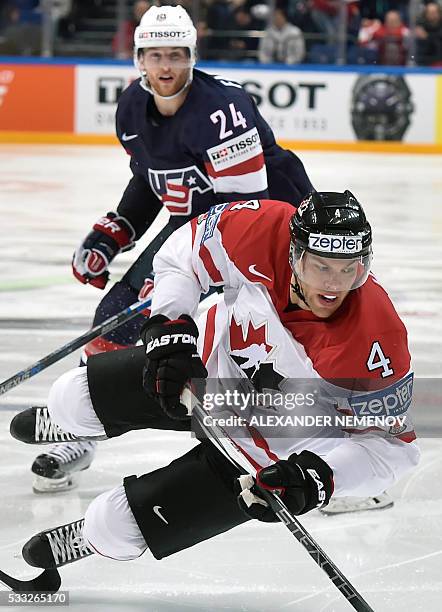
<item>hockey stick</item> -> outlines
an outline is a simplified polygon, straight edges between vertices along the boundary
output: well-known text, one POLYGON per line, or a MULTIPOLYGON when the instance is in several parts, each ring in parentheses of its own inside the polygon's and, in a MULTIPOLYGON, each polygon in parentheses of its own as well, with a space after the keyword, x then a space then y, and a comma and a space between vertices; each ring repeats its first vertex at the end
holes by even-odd
POLYGON ((74 340, 66 344, 47 355, 24 370, 17 373, 1 383, 0 384, 0 395, 4 394, 8 391, 65 357, 91 340, 99 336, 109 332, 131 319, 151 304, 151 298, 136 302, 121 312, 111 317, 102 323, 96 326, 74 340))
POLYGON ((12 577, 0 570, 0 582, 2 583, 14 592, 54 592, 58 591, 61 585, 61 579, 57 569, 46 569, 38 576, 31 580, 20 580, 12 577))
MULTIPOLYGON (((326 574, 355 610, 359 612, 374 612, 371 607, 336 566, 309 533, 293 515, 278 495, 262 488, 259 492, 279 519, 302 545, 317 564, 326 574)), ((187 386, 181 397, 182 402, 196 419, 203 432, 213 441, 220 452, 244 474, 254 475, 255 469, 244 454, 239 446, 232 440, 227 432, 211 418, 210 414, 200 403, 187 386), (207 415, 210 419, 204 419, 207 415)))

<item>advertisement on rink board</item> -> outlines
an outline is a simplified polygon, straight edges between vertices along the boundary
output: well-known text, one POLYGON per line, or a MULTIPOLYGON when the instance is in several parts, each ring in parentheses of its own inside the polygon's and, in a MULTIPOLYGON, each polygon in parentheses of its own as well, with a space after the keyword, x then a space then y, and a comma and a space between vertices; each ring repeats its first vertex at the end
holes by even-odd
MULTIPOLYGON (((312 143, 350 143, 358 141, 386 141, 413 144, 442 145, 442 75, 416 72, 402 75, 390 72, 363 73, 331 70, 315 71, 232 68, 209 67, 203 69, 210 74, 217 74, 226 87, 233 87, 232 82, 238 82, 253 96, 262 114, 271 126, 278 140, 312 143)), ((134 67, 109 63, 69 65, 57 64, 4 64, 0 63, 0 131, 67 133, 80 136, 96 136, 98 141, 114 136, 115 112, 120 93, 137 77, 134 67), (29 105, 29 91, 33 92, 31 109, 29 105)))
MULTIPOLYGON (((347 142, 358 140, 383 140, 430 144, 438 142, 436 135, 441 133, 442 117, 441 85, 437 86, 437 77, 430 74, 412 74, 404 76, 386 73, 359 74, 350 72, 315 71, 230 69, 204 69, 209 73, 218 75, 227 88, 232 81, 240 83, 254 98, 262 114, 271 126, 277 139, 287 141, 324 141, 347 142), (391 111, 391 100, 394 100, 394 112, 391 111)), ((114 128, 115 109, 119 94, 136 76, 132 67, 90 66, 78 66, 77 71, 76 110, 76 133, 110 134, 114 128)))
POLYGON ((0 130, 35 132, 74 132, 74 81, 75 66, 49 65, 31 65, 10 63, 6 64, 0 62, 0 130))

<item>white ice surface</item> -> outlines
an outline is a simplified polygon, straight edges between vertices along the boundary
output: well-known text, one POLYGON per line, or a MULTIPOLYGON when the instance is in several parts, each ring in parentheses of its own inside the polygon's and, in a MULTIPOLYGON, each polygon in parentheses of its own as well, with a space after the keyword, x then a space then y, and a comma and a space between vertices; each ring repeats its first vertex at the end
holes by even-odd
MULTIPOLYGON (((10 146, 0 145, 0 216, 3 234, 0 243, 0 375, 1 381, 85 331, 102 293, 73 281, 70 271, 71 252, 98 216, 116 206, 128 179, 127 158, 117 147, 10 146)), ((351 609, 323 573, 283 526, 250 523, 158 563, 147 553, 135 562, 116 562, 95 556, 62 569, 63 587, 70 591, 71 610, 175 612, 179 611, 343 611, 351 609)), ((409 329, 411 351, 417 377, 442 377, 441 345, 442 315, 442 157, 432 156, 316 153, 301 154, 316 187, 325 190, 351 189, 364 203, 375 232, 375 271, 388 289, 409 329)), ((442 608, 442 440, 425 438, 420 441, 423 452, 420 466, 391 491, 396 506, 386 511, 329 517, 314 512, 300 520, 376 611, 399 610, 439 612, 442 608)), ((0 568, 24 579, 37 574, 25 565, 20 555, 21 546, 34 532, 80 518, 91 500, 102 491, 121 482, 122 477, 132 473, 141 474, 161 466, 188 450, 192 444, 185 434, 137 432, 101 444, 93 468, 84 473, 78 490, 50 497, 32 494, 29 467, 38 449, 21 445, 9 437, 8 425, 13 413, 10 408, 43 401, 55 376, 78 362, 76 353, 0 398, 0 423, 2 499, 0 503, 0 568)), ((433 406, 434 414, 424 405, 414 407, 424 422, 441 429, 440 403, 433 406)), ((121 255, 112 267, 113 279, 121 275, 137 252, 121 255)))

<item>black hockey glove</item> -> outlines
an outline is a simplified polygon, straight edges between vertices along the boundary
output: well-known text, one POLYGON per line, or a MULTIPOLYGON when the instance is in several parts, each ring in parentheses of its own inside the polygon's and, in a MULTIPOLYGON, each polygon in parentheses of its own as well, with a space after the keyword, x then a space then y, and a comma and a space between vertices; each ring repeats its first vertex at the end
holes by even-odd
POLYGON ((146 322, 141 331, 141 337, 146 349, 146 359, 143 371, 143 387, 147 394, 157 400, 167 415, 171 418, 180 420, 188 418, 187 409, 180 401, 180 397, 185 385, 192 379, 201 379, 207 377, 207 371, 202 362, 196 347, 199 333, 196 324, 190 316, 182 315, 176 320, 170 320, 162 315, 155 315, 146 322))
POLYGON ((110 263, 118 253, 129 250, 135 246, 135 231, 127 219, 109 211, 106 216, 101 218, 94 224, 93 229, 77 249, 73 256, 72 266, 74 277, 84 284, 88 283, 101 289, 106 286, 109 276, 108 267, 110 263))
POLYGON ((301 515, 315 508, 319 508, 327 505, 333 492, 333 472, 329 465, 317 455, 309 451, 303 451, 299 454, 294 453, 286 460, 279 461, 272 465, 262 469, 257 474, 256 480, 250 475, 242 476, 237 480, 236 487, 240 508, 249 516, 265 522, 274 522, 279 520, 260 495, 260 488, 269 489, 279 494, 290 511, 295 515, 301 515))

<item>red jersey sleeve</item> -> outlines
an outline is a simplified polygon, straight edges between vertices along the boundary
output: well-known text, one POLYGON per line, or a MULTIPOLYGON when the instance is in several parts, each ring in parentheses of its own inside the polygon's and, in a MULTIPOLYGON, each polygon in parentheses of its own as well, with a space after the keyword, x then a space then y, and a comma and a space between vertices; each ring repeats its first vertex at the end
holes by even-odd
POLYGON ((238 286, 245 281, 262 283, 273 293, 280 286, 287 296, 289 276, 288 252, 290 239, 289 232, 289 220, 295 210, 291 204, 274 200, 251 200, 214 206, 207 212, 192 221, 193 235, 193 259, 194 269, 203 287, 214 285, 238 286))
POLYGON ((371 275, 362 287, 350 293, 344 310, 335 321, 330 321, 328 337, 324 348, 315 355, 313 360, 317 370, 323 378, 348 380, 348 384, 342 385, 362 389, 377 389, 386 387, 405 376, 410 370, 411 361, 408 345, 406 329, 384 289, 383 289, 371 275))

